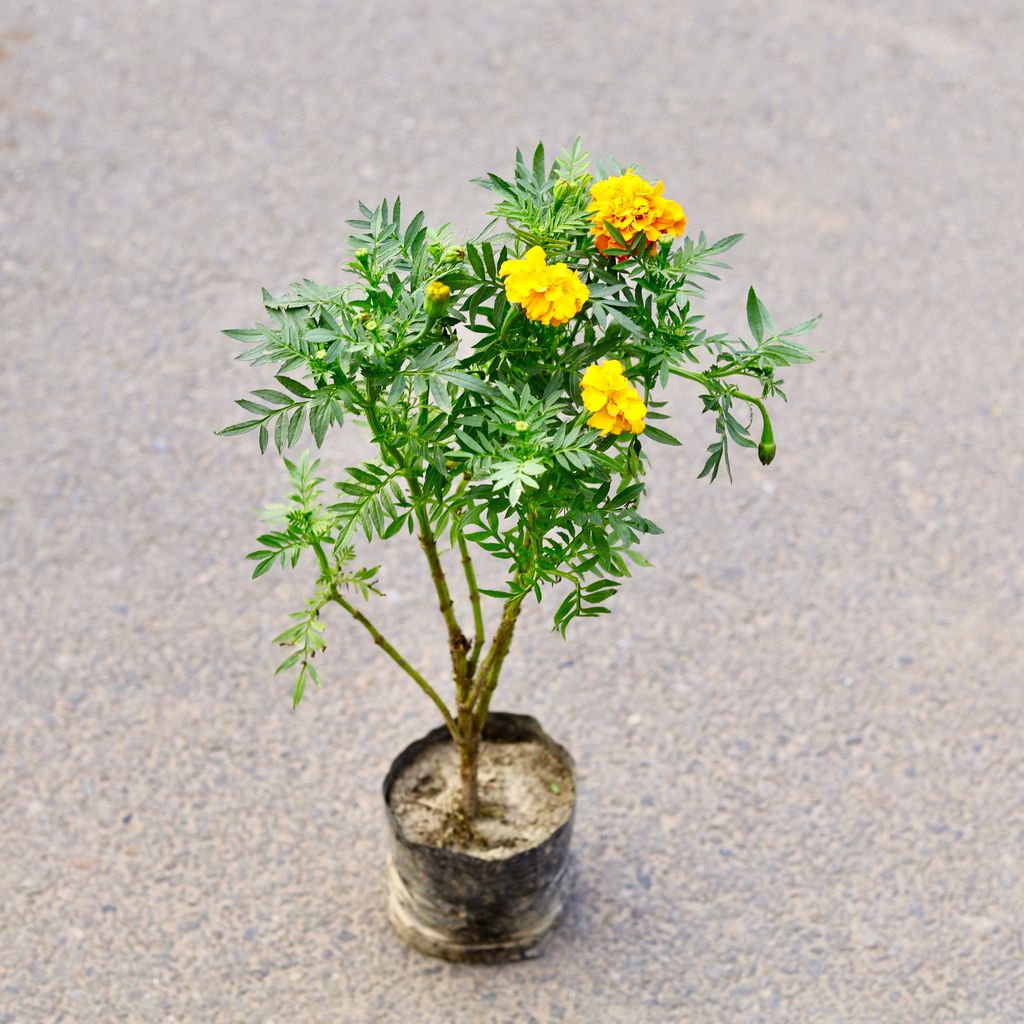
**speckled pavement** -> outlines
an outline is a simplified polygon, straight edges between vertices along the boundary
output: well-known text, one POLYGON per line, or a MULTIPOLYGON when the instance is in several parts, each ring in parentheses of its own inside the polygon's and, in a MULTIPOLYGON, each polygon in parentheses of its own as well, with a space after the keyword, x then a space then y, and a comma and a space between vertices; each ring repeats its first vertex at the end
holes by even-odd
MULTIPOLYGON (((0 10, 0 679, 0 1024, 150 1022, 484 1024, 742 1022, 861 1024, 1024 1021, 1024 575, 1021 284, 1024 17, 1017 3, 643 3, 401 4, 7 0, 0 10), (278 289, 303 276, 334 280, 354 202, 394 194, 463 230, 481 226, 488 197, 466 181, 542 137, 555 148, 581 133, 594 152, 638 160, 684 203, 693 230, 749 235, 706 307, 715 325, 740 330, 744 289, 753 281, 780 322, 824 312, 820 363, 793 371, 772 468, 737 458, 735 485, 696 482, 711 430, 688 387, 673 390, 684 448, 658 450, 649 510, 666 528, 610 619, 578 626, 564 645, 549 629, 551 608, 528 615, 496 707, 533 711, 579 762, 578 887, 567 918, 542 959, 493 969, 443 965, 402 948, 385 923, 380 782, 394 753, 436 723, 431 706, 343 619, 329 617, 325 685, 292 714, 269 640, 301 602, 311 570, 247 581, 257 508, 283 492, 284 471, 249 438, 215 438, 239 395, 260 383, 219 330, 258 318, 260 285, 278 289)), ((385 558, 381 615, 423 670, 443 678, 445 649, 413 547, 396 547, 385 558)), ((366 442, 356 429, 332 439, 329 469, 355 458, 366 442)))

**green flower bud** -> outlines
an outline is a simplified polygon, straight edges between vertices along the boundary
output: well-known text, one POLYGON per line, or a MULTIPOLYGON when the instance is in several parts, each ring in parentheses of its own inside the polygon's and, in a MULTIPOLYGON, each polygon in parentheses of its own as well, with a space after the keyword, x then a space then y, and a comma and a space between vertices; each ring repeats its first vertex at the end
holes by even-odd
POLYGON ((376 331, 378 327, 378 322, 371 318, 365 321, 365 326, 368 331, 376 331))
POLYGON ((574 183, 568 179, 562 178, 557 180, 553 188, 553 194, 556 201, 562 201, 573 193, 574 189, 574 183))
POLYGON ((315 353, 315 357, 318 359, 324 359, 326 355, 326 350, 323 348, 318 348, 315 353))
POLYGON ((454 245, 446 248, 441 255, 440 262, 445 263, 460 263, 466 259, 466 251, 464 247, 454 245))
POLYGON ((356 261, 363 262, 369 257, 369 250, 364 247, 359 247, 353 251, 353 256, 356 261))
POLYGON ((429 319, 433 320, 442 317, 447 313, 451 297, 451 290, 449 286, 440 281, 435 280, 429 283, 426 288, 424 298, 424 308, 429 319))
POLYGON ((517 432, 521 433, 525 433, 529 431, 529 425, 526 421, 520 420, 515 423, 515 428, 517 432))
POLYGON ((756 404, 761 413, 763 422, 762 433, 758 447, 758 456, 761 463, 766 466, 772 462, 776 453, 776 447, 771 422, 763 403, 757 400, 756 404))

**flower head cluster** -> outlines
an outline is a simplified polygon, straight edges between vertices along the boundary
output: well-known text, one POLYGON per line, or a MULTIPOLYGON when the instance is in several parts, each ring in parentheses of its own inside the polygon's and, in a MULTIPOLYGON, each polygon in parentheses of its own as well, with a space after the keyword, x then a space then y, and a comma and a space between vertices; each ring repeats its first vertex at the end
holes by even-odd
POLYGON ((520 259, 507 259, 500 268, 499 275, 505 279, 505 292, 509 301, 521 306, 529 319, 551 326, 558 326, 565 323, 579 312, 589 297, 589 290, 574 271, 563 263, 547 265, 545 249, 535 245, 520 259))
POLYGON ((591 186, 592 201, 587 210, 593 214, 591 232, 595 237, 596 246, 603 254, 609 248, 621 248, 620 244, 608 231, 607 225, 612 225, 629 244, 638 233, 643 233, 652 246, 663 235, 682 235, 688 221, 679 203, 663 198, 663 183, 659 180, 654 186, 629 169, 624 175, 608 178, 591 186))
POLYGON ((585 408, 593 414, 588 420, 588 425, 599 430, 604 434, 612 433, 616 435, 626 432, 638 434, 645 430, 646 406, 637 391, 624 376, 622 363, 617 360, 609 360, 593 364, 586 370, 581 382, 582 398, 585 408))

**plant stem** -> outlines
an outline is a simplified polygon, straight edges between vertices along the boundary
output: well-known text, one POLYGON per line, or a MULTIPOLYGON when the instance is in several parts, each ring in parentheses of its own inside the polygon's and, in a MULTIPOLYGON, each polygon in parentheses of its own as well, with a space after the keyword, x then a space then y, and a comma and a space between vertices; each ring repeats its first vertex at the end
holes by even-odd
POLYGON ((759 409, 765 421, 768 421, 768 415, 766 409, 762 400, 758 398, 736 391, 734 393, 735 397, 754 405, 759 409))
POLYGON ((479 591, 474 568, 469 552, 466 540, 462 533, 461 528, 456 527, 456 536, 468 589, 474 622, 474 638, 473 647, 467 662, 467 675, 470 679, 474 675, 485 638, 485 633, 481 597, 479 591))
POLYGON ((321 567, 324 582, 328 585, 331 600, 335 601, 369 632, 375 643, 401 668, 410 676, 439 709, 453 738, 458 742, 459 736, 459 729, 446 705, 430 684, 394 647, 380 632, 367 616, 349 602, 338 590, 328 559, 321 543, 316 537, 311 537, 311 543, 321 567))
POLYGON ((473 713, 474 727, 481 732, 486 721, 491 697, 497 685, 503 663, 508 653, 525 594, 507 601, 504 607, 501 621, 494 635, 491 648, 478 673, 470 703, 473 713))
POLYGON ((482 603, 474 567, 467 543, 461 529, 461 510, 455 507, 465 491, 471 478, 471 474, 467 470, 453 497, 450 513, 452 517, 452 534, 460 551, 460 560, 463 567, 474 623, 474 643, 467 665, 467 679, 472 680, 485 639, 485 632, 482 608, 482 603))
POLYGON ((405 463, 400 454, 387 443, 376 409, 376 402, 378 391, 376 385, 368 383, 367 398, 364 408, 368 424, 373 432, 374 438, 386 462, 404 472, 406 471, 405 463))
POLYGON ((708 386, 708 380, 706 375, 683 370, 676 368, 672 368, 670 372, 674 375, 700 383, 708 386))
POLYGON ((376 644, 396 662, 417 684, 439 709, 454 740, 459 741, 459 729, 446 705, 426 679, 393 647, 368 618, 368 617, 344 598, 332 584, 332 599, 343 608, 368 631, 376 644))
POLYGON ((469 648, 469 642, 463 633, 455 615, 454 606, 437 549, 436 538, 430 523, 421 489, 415 477, 410 474, 407 478, 418 524, 420 541, 429 565, 441 613, 447 626, 454 678, 458 700, 462 702, 468 689, 469 680, 466 653, 469 648))
POLYGON ((479 812, 478 777, 479 747, 480 739, 478 733, 459 743, 461 792, 461 805, 464 817, 467 823, 471 823, 479 812))

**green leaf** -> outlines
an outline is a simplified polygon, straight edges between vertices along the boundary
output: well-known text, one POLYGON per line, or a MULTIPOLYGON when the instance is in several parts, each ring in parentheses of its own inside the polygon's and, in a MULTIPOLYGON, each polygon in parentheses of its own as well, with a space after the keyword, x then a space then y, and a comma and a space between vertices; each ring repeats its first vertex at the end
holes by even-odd
POLYGON ((471 265, 480 279, 485 280, 488 276, 482 260, 479 253, 474 245, 470 244, 466 246, 467 256, 471 265))
POLYGON ((281 663, 275 671, 275 676, 287 670, 292 667, 301 659, 303 652, 301 651, 295 651, 285 659, 281 663))
POLYGON ((656 442, 667 445, 676 446, 681 446, 682 442, 669 433, 653 426, 649 423, 647 423, 643 436, 647 437, 656 442))
POLYGON ((490 385, 469 374, 458 371, 445 371, 442 376, 448 381, 463 389, 477 393, 484 394, 488 394, 492 391, 490 385))
POLYGON ((310 425, 316 444, 319 449, 322 445, 330 422, 329 406, 317 404, 312 407, 309 417, 310 425))
POLYGON ((718 254, 726 251, 730 249, 740 242, 745 236, 741 233, 726 236, 707 248, 704 253, 706 255, 718 254))
POLYGON ((747 304, 747 314, 748 324, 755 340, 760 343, 767 337, 775 336, 776 330, 774 321, 763 304, 757 296, 752 286, 748 291, 747 304))
POLYGON ((541 187, 547 178, 546 171, 545 150, 542 142, 539 142, 535 150, 533 157, 533 174, 538 186, 541 187))
POLYGON ((288 446, 290 447, 295 445, 301 435, 304 424, 306 413, 306 407, 301 405, 291 416, 288 428, 288 446))
POLYGON ((256 397, 276 405, 289 405, 293 403, 293 399, 286 395, 280 392, 268 389, 258 389, 252 392, 256 397))
POLYGON ((783 331, 781 337, 788 338, 799 336, 812 332, 820 322, 823 314, 819 314, 796 326, 783 331))
POLYGON ((264 574, 272 567, 277 556, 273 554, 271 557, 259 563, 254 570, 252 574, 252 578, 255 579, 264 574))
POLYGON ((297 708, 302 699, 306 685, 307 665, 303 664, 300 670, 293 689, 292 700, 293 708, 297 708))
POLYGON ((308 398, 312 393, 311 389, 304 384, 287 376, 279 375, 275 379, 284 387, 295 395, 301 398, 308 398))
POLYGON ((407 228, 404 237, 403 243, 406 250, 410 249, 413 241, 423 225, 425 215, 423 211, 419 211, 412 219, 407 228))
POLYGON ((261 426, 262 420, 248 420, 231 425, 216 432, 218 436, 233 436, 249 432, 261 426))
POLYGON ((270 413, 272 410, 246 399, 240 399, 235 401, 243 410, 262 416, 270 413))
POLYGON ((606 303, 604 305, 611 318, 624 327, 633 335, 641 337, 645 336, 648 332, 616 306, 606 303))
POLYGON ((743 447, 755 447, 756 443, 750 438, 748 429, 744 426, 729 413, 724 413, 722 418, 725 424, 727 432, 734 442, 743 447))

